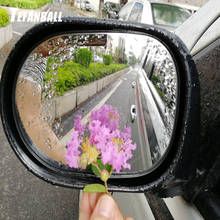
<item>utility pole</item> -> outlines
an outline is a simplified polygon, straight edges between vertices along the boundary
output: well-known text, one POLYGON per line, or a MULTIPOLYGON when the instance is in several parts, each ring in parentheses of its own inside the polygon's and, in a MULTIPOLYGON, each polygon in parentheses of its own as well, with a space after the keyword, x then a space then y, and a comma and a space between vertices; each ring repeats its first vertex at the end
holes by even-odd
POLYGON ((75 0, 71 0, 71 6, 74 6, 75 0))
POLYGON ((102 15, 102 9, 104 2, 104 0, 99 0, 99 16, 101 19, 102 15))

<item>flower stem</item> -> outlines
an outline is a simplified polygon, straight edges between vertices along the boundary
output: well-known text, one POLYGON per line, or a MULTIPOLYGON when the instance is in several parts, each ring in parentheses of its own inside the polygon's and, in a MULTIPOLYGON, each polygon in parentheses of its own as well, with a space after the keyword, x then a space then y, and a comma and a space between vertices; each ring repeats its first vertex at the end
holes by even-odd
POLYGON ((110 174, 110 177, 113 171, 113 168, 111 168, 111 170, 109 174, 110 174))
POLYGON ((104 183, 106 191, 106 193, 108 193, 108 189, 107 182, 106 180, 104 183))

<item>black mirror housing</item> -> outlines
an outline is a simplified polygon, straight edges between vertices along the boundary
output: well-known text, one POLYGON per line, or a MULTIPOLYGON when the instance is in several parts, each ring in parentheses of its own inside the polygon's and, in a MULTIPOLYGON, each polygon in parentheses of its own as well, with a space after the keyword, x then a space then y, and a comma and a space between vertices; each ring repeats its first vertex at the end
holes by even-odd
POLYGON ((199 126, 200 122, 199 91, 199 85, 198 74, 193 60, 183 43, 177 36, 165 30, 153 26, 112 20, 83 18, 65 18, 62 22, 52 23, 41 23, 30 30, 18 41, 8 57, 2 74, 1 85, 1 116, 4 129, 9 142, 14 151, 23 164, 33 173, 44 180, 54 184, 66 187, 72 187, 81 189, 87 184, 101 182, 92 174, 78 172, 49 162, 30 150, 30 141, 25 134, 22 136, 18 129, 19 123, 16 118, 15 99, 16 82, 18 77, 19 70, 27 57, 36 45, 54 36, 65 34, 94 33, 132 33, 151 36, 163 43, 173 56, 178 69, 179 85, 179 89, 178 116, 176 120, 176 127, 170 148, 164 159, 157 168, 150 172, 138 172, 131 175, 126 175, 120 176, 114 175, 108 180, 109 191, 120 191, 139 192, 152 191, 162 197, 174 196, 182 194, 189 189, 191 182, 196 176, 197 153, 199 146, 199 126))

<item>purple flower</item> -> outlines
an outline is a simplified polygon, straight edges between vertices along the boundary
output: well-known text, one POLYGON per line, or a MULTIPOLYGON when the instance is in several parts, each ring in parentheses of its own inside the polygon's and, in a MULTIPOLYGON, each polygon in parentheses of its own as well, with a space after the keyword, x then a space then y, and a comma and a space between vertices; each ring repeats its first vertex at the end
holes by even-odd
POLYGON ((81 122, 82 116, 81 115, 77 115, 75 120, 74 121, 74 130, 79 132, 79 135, 82 136, 83 135, 86 128, 86 125, 82 125, 81 122))
POLYGON ((80 153, 79 149, 81 141, 81 139, 79 139, 79 136, 78 131, 74 131, 71 135, 72 135, 72 140, 68 142, 67 147, 67 152, 65 156, 65 158, 69 167, 74 168, 78 168, 78 160, 80 153))
POLYGON ((136 144, 133 144, 131 138, 131 127, 126 127, 123 131, 119 130, 119 121, 120 117, 116 109, 114 109, 109 105, 103 105, 100 109, 92 111, 91 116, 90 122, 86 125, 82 125, 81 121, 82 117, 78 114, 74 122, 74 130, 75 130, 72 134, 72 140, 68 142, 67 147, 68 145, 67 153, 65 156, 67 163, 70 167, 79 168, 77 167, 85 168, 87 164, 94 163, 100 156, 103 164, 110 164, 114 170, 118 173, 123 169, 131 169, 131 165, 127 161, 132 158, 132 151, 136 149, 136 144), (79 137, 84 135, 85 131, 89 134, 88 137, 79 137))
MULTIPOLYGON (((132 140, 130 138, 129 140, 130 133, 130 129, 127 129, 126 132, 120 132, 118 129, 113 132, 113 137, 109 136, 112 139, 106 138, 104 134, 100 139, 103 141, 97 143, 97 147, 101 153, 101 157, 103 164, 108 164, 112 165, 113 169, 118 173, 123 169, 129 169, 131 168, 130 164, 127 163, 128 160, 132 158, 132 150, 136 150, 136 144, 132 144, 132 140)), ((99 140, 99 137, 97 137, 97 140, 99 140)))
POLYGON ((121 138, 125 141, 131 138, 131 127, 126 127, 123 132, 120 133, 121 138))
POLYGON ((94 110, 91 114, 91 121, 96 120, 100 121, 101 122, 101 126, 105 125, 108 128, 112 131, 116 130, 118 128, 119 122, 120 117, 116 109, 113 109, 112 106, 104 104, 100 109, 96 110, 94 110))

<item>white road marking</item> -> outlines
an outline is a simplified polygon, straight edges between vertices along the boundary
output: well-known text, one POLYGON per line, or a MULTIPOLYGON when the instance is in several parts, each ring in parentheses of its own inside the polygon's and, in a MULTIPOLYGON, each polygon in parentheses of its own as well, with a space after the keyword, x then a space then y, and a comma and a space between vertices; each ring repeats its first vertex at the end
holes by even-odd
POLYGON ((48 10, 46 12, 47 14, 50 10, 50 9, 49 7, 48 10))
POLYGON ((24 34, 14 31, 13 32, 13 33, 18 35, 21 36, 24 34))
MULTIPOLYGON (((120 78, 119 80, 114 88, 99 102, 87 115, 83 117, 82 122, 82 124, 86 124, 88 122, 91 112, 95 110, 100 108, 112 95, 120 85, 122 82, 122 81, 120 78)), ((71 140, 71 134, 74 130, 75 129, 71 129, 66 135, 61 138, 63 139, 60 139, 60 143, 64 146, 66 145, 69 140, 71 140)))

